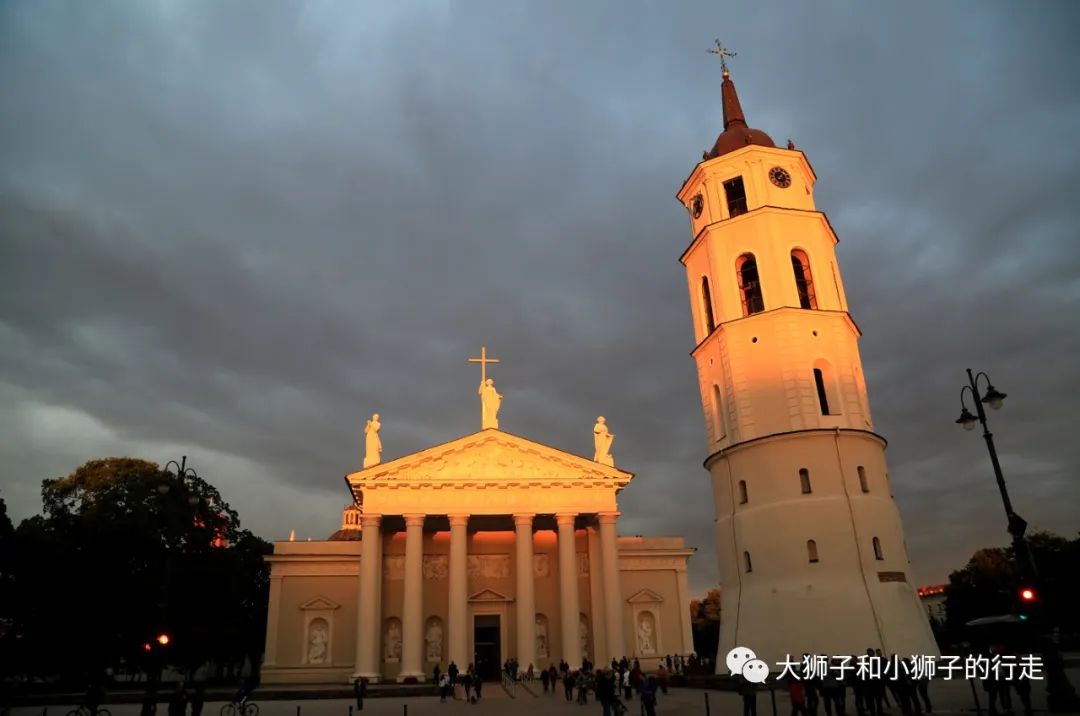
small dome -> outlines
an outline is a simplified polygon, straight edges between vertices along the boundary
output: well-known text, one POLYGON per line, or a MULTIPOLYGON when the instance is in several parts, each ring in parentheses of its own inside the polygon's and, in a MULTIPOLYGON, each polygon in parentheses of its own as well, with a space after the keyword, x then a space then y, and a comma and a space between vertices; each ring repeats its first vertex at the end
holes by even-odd
POLYGON ((342 524, 341 528, 327 538, 330 541, 346 541, 361 540, 362 529, 361 518, 363 513, 361 508, 355 504, 349 504, 343 509, 342 518, 342 524))
POLYGON ((342 529, 335 532, 327 538, 330 541, 358 541, 362 539, 362 531, 358 529, 342 529))
POLYGON ((712 149, 706 157, 710 159, 732 152, 748 145, 756 145, 768 147, 775 147, 773 140, 762 130, 747 127, 743 124, 734 124, 719 135, 712 149))

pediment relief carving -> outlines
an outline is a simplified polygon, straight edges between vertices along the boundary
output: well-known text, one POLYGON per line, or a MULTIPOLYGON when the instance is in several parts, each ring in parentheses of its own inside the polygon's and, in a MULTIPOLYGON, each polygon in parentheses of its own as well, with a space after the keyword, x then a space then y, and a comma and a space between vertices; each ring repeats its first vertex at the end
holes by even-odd
POLYGON ((490 482, 495 487, 516 487, 523 483, 542 481, 584 485, 601 481, 624 486, 633 475, 556 449, 503 433, 487 431, 362 471, 354 476, 356 481, 371 485, 399 483, 432 483, 490 482))
POLYGON ((649 589, 645 588, 640 590, 626 600, 631 604, 659 604, 664 602, 663 597, 649 589))
POLYGON ((337 603, 321 595, 317 596, 300 605, 299 608, 304 611, 317 610, 335 610, 341 606, 337 603))

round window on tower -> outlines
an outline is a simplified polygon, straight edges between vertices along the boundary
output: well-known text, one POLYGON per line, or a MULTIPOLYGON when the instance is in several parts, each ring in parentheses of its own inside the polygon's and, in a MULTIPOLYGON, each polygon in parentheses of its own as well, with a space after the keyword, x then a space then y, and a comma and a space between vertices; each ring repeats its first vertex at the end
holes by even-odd
POLYGON ((775 166, 769 170, 769 177, 772 183, 778 187, 783 188, 788 188, 791 184, 791 176, 786 170, 779 166, 775 166))
POLYGON ((703 198, 701 194, 696 194, 691 201, 691 209, 693 217, 696 219, 700 217, 703 211, 703 198))

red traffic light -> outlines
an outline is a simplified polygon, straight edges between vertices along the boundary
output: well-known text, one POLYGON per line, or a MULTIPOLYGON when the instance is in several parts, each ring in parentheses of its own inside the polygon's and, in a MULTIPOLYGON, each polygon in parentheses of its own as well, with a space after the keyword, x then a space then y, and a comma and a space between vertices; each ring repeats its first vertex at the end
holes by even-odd
POLYGON ((143 649, 148 652, 152 650, 152 646, 150 642, 145 642, 143 645, 143 649))
POLYGON ((1018 594, 1021 601, 1025 603, 1034 603, 1037 599, 1037 594, 1034 588, 1028 587, 1023 587, 1018 590, 1018 594))

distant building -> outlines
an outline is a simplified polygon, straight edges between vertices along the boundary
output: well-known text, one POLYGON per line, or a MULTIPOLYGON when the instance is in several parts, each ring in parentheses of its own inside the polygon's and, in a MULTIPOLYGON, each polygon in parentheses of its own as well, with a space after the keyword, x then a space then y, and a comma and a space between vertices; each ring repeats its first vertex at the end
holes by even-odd
POLYGON ((948 584, 923 586, 918 589, 918 595, 922 604, 926 610, 928 617, 940 624, 944 624, 946 617, 946 591, 948 584))

